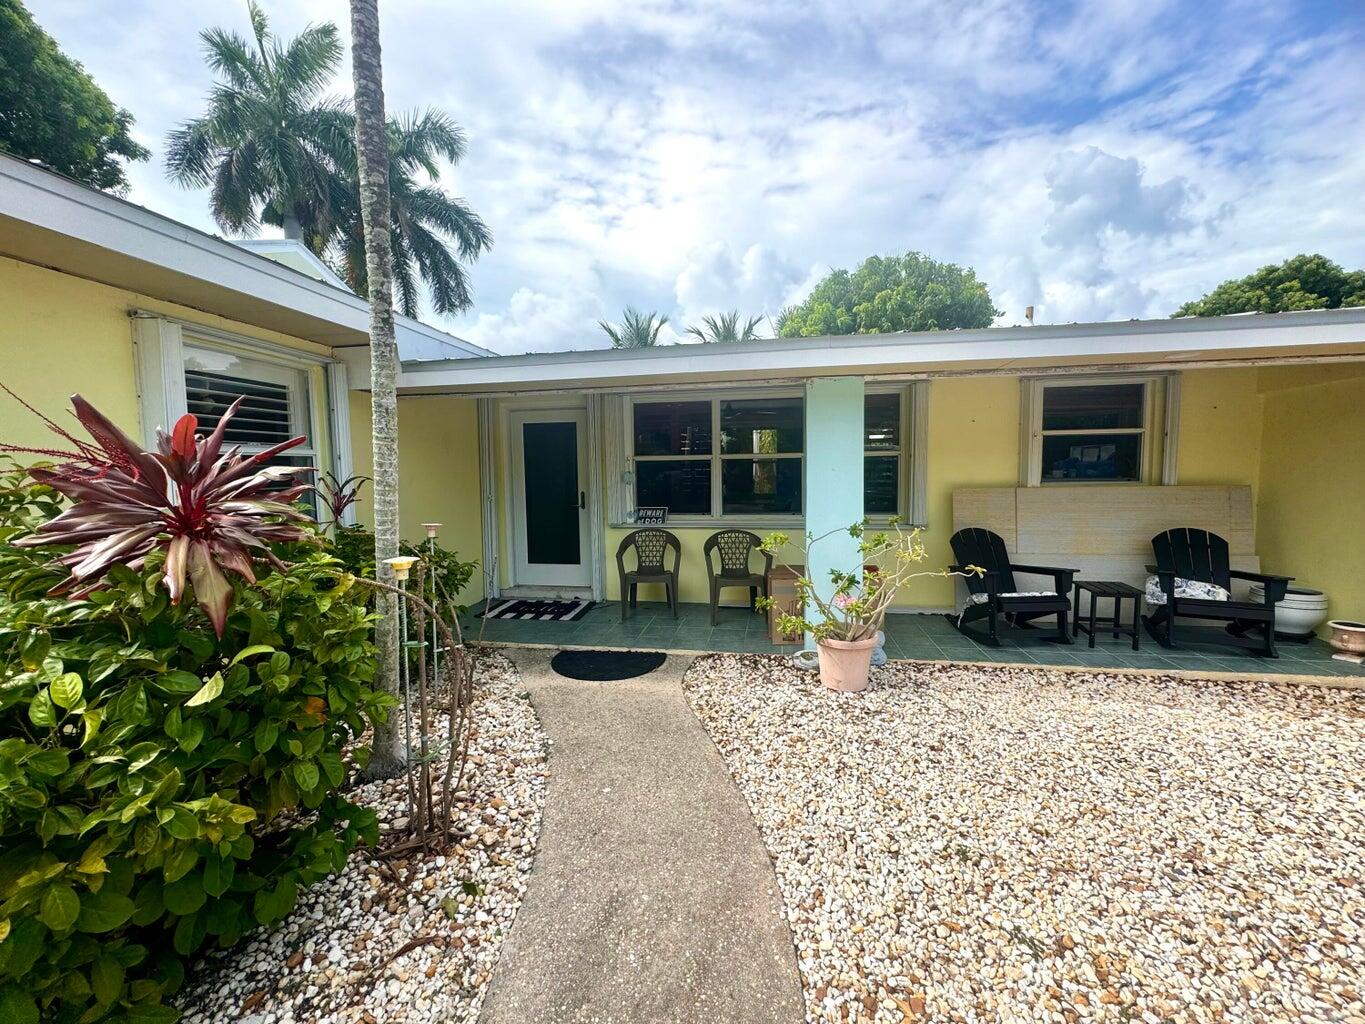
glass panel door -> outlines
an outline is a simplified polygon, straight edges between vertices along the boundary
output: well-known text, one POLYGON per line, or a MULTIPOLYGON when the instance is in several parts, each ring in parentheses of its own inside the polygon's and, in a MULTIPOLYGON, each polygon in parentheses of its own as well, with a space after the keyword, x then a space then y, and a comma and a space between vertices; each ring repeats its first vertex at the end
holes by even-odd
POLYGON ((510 413, 513 534, 513 585, 531 587, 587 587, 592 585, 590 514, 587 490, 587 422, 584 410, 518 410, 510 413))
POLYGON ((576 565, 581 561, 579 526, 580 519, 576 423, 571 422, 523 423, 523 467, 525 486, 527 561, 532 564, 576 565))

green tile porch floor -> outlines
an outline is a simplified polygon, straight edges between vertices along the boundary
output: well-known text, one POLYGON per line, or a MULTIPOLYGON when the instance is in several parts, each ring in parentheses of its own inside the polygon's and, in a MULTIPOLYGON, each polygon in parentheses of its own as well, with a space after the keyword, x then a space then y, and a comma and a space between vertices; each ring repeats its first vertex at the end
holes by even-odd
MULTIPOLYGON (((1236 648, 1184 641, 1179 649, 1165 650, 1144 633, 1139 652, 1132 651, 1129 639, 1100 635, 1093 650, 1088 647, 1084 633, 1070 647, 1042 641, 1046 631, 1005 631, 1000 648, 982 646, 953 629, 942 615, 896 614, 887 617, 887 654, 894 659, 1011 663, 1077 667, 1230 672, 1248 675, 1281 674, 1355 677, 1365 682, 1365 667, 1333 659, 1331 649, 1319 638, 1307 644, 1280 642, 1280 659, 1263 659, 1236 648)), ((607 602, 595 606, 574 622, 493 619, 487 622, 484 640, 494 643, 584 647, 792 654, 798 646, 770 644, 765 617, 741 608, 721 608, 718 626, 712 627, 707 605, 682 604, 676 620, 662 602, 644 602, 622 623, 619 603, 607 602)), ((469 637, 477 637, 483 621, 474 617, 464 624, 469 637)), ((1186 635, 1197 635, 1192 626, 1186 635)))

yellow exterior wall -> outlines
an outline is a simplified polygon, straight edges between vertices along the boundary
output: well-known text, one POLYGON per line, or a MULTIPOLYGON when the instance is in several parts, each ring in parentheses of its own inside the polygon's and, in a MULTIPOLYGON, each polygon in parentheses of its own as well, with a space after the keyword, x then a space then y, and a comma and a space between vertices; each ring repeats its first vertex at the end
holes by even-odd
MULTIPOLYGON (((983 376, 934 380, 929 389, 927 462, 928 524, 922 534, 928 554, 924 568, 943 567, 953 561, 949 541, 953 531, 952 494, 957 488, 1017 486, 1019 475, 1021 385, 1017 378, 983 376)), ((1180 483, 1257 485, 1261 461, 1261 398, 1257 368, 1187 370, 1182 376, 1178 469, 1180 483)), ((714 529, 670 527, 684 544, 680 589, 683 601, 703 602, 709 599, 701 546, 714 529)), ((903 608, 942 609, 955 604, 953 580, 927 578, 909 587, 897 604, 903 608)), ((607 529, 608 596, 617 598, 614 550, 629 530, 607 529)), ((649 599, 660 599, 663 588, 648 588, 649 599)), ((730 599, 741 600, 741 591, 733 591, 730 599)))
MULTIPOLYGON (((60 424, 73 422, 67 412, 69 395, 80 393, 132 436, 141 436, 130 309, 139 308, 302 351, 325 355, 329 350, 306 341, 244 325, 198 311, 7 258, 0 260, 0 381, 60 424)), ((6 396, 0 395, 0 437, 12 444, 52 447, 53 436, 33 415, 6 396)))
POLYGON ((1250 485, 1254 492, 1258 481, 1261 459, 1262 403, 1256 367, 1242 368, 1189 370, 1182 373, 1178 465, 1178 484, 1250 485))
MULTIPOLYGON (((401 534, 404 540, 416 542, 424 537, 422 522, 441 522, 440 545, 455 552, 464 560, 482 562, 482 542, 477 404, 475 400, 444 396, 412 396, 399 399, 399 485, 401 534)), ((372 477, 371 402, 369 393, 351 392, 350 403, 354 473, 372 477)), ((373 525, 370 485, 366 484, 356 508, 357 520, 368 528, 373 525)), ((483 598, 482 565, 460 599, 468 602, 483 598)))
POLYGON ((1365 544, 1360 537, 1361 522, 1365 522, 1365 364, 1335 366, 1276 367, 1260 370, 1259 381, 1264 410, 1261 448, 1257 543, 1264 571, 1294 575, 1298 584, 1324 591, 1329 596, 1329 617, 1365 621, 1365 544))

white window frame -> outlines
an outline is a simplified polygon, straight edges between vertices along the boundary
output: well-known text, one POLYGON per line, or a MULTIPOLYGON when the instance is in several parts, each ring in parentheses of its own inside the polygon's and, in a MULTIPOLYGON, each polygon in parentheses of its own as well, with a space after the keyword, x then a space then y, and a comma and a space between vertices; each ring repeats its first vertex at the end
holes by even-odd
MULTIPOLYGON (((704 389, 670 392, 648 392, 620 397, 620 415, 612 432, 619 441, 608 446, 608 461, 615 466, 607 471, 609 520, 612 527, 632 527, 636 504, 635 462, 640 461, 710 460, 712 464, 710 514, 669 515, 669 522, 681 526, 714 527, 786 528, 804 523, 806 497, 805 450, 799 453, 774 453, 763 458, 802 458, 802 512, 794 514, 724 514, 721 510, 721 465, 724 460, 755 458, 751 453, 720 454, 720 403, 732 400, 804 397, 804 388, 776 388, 704 389), (634 406, 641 403, 711 401, 713 447, 710 455, 634 456, 634 406)), ((898 514, 906 525, 923 526, 927 524, 927 434, 929 381, 867 383, 865 394, 900 393, 901 446, 898 452, 883 451, 877 455, 899 455, 898 478, 898 514)), ((869 517, 873 523, 885 524, 893 517, 883 514, 869 517)))
POLYGON ((1180 394, 1178 373, 1061 375, 1021 379, 1021 404, 1020 485, 1028 487, 1069 485, 1074 486, 1122 486, 1171 485, 1176 483, 1180 394), (1065 432, 1045 432, 1042 427, 1045 390, 1054 388, 1141 383, 1144 389, 1143 420, 1141 428, 1121 428, 1074 431, 1078 434, 1142 435, 1138 480, 1049 480, 1042 477, 1043 440, 1045 436, 1065 432))
MULTIPOLYGON (((309 442, 289 453, 310 457, 319 473, 327 469, 342 481, 352 474, 348 388, 345 364, 326 355, 315 354, 144 310, 131 310, 141 425, 144 444, 154 446, 158 428, 168 429, 187 409, 185 347, 220 351, 282 370, 300 372, 305 392, 299 396, 308 427, 309 442), (323 379, 319 382, 317 370, 323 370, 323 379)), ((347 525, 355 524, 354 506, 342 518, 347 525)))

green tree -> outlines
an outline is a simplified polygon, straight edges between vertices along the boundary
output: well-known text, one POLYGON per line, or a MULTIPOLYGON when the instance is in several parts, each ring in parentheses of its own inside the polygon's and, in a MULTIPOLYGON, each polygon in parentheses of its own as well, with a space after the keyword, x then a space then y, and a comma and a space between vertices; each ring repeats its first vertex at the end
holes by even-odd
MULTIPOLYGON (((420 295, 416 277, 425 281, 434 311, 444 314, 461 312, 473 304, 468 275, 461 261, 471 262, 492 246, 492 234, 482 220, 465 201, 423 181, 440 177, 439 158, 456 164, 465 154, 465 139, 462 130, 443 112, 429 111, 388 120, 390 165, 389 174, 394 281, 398 303, 404 315, 417 316, 420 295)), ((359 294, 368 294, 368 279, 358 189, 346 188, 336 196, 334 217, 337 227, 332 245, 342 278, 359 294)), ((353 133, 329 136, 330 156, 345 182, 359 182, 353 133)))
POLYGON ((1365 270, 1347 272, 1338 264, 1319 254, 1300 254, 1277 265, 1268 265, 1242 278, 1223 282, 1201 298, 1183 304, 1172 316, 1213 316, 1247 312, 1267 313, 1300 310, 1365 306, 1365 270))
POLYGON ((687 328, 687 333, 694 336, 704 343, 748 341, 758 339, 757 328, 763 319, 760 315, 747 318, 742 326, 740 322, 740 314, 736 309, 716 316, 705 316, 701 326, 694 325, 687 328))
POLYGON ((783 337, 821 336, 987 327, 1002 312, 994 308, 986 284, 977 279, 974 270, 936 261, 921 253, 913 252, 901 256, 869 257, 855 271, 835 270, 820 282, 803 302, 783 310, 778 319, 778 334, 783 337))
POLYGON ((661 328, 668 322, 668 317, 659 315, 655 312, 642 313, 631 307, 625 307, 621 324, 615 325, 600 320, 598 324, 611 340, 612 347, 627 349, 650 347, 656 346, 661 328))
POLYGON ((201 32, 206 61, 217 77, 205 115, 183 123, 168 135, 166 163, 170 180, 188 188, 210 187, 213 218, 225 231, 253 233, 262 221, 283 226, 288 237, 302 237, 319 254, 334 232, 332 192, 339 186, 326 155, 327 139, 346 135, 354 126, 343 104, 319 98, 340 63, 342 48, 335 24, 311 25, 285 45, 272 36, 265 13, 253 0, 248 5, 253 39, 216 27, 201 32))
MULTIPOLYGON (((346 101, 321 96, 340 64, 342 50, 335 24, 312 25, 286 44, 271 36, 267 16, 253 1, 249 6, 252 40, 218 28, 201 33, 209 65, 219 77, 205 115, 182 125, 168 137, 168 174, 185 187, 211 187, 214 218, 227 231, 250 233, 262 223, 283 227, 287 236, 302 238, 313 251, 334 263, 347 283, 363 296, 368 288, 355 116, 346 101)), ((442 157, 454 164, 464 155, 464 134, 446 114, 431 111, 388 120, 392 265, 399 306, 409 316, 417 316, 420 296, 418 277, 425 283, 435 312, 446 314, 466 310, 472 302, 465 262, 473 260, 492 244, 491 232, 466 203, 437 187, 442 157)))
POLYGON ((36 24, 20 0, 0 0, 0 148, 24 159, 37 159, 55 170, 100 189, 122 194, 128 187, 123 161, 147 160, 150 152, 131 138, 132 116, 127 110, 116 106, 79 63, 62 54, 53 39, 36 24))

